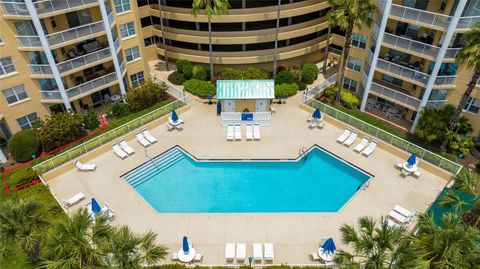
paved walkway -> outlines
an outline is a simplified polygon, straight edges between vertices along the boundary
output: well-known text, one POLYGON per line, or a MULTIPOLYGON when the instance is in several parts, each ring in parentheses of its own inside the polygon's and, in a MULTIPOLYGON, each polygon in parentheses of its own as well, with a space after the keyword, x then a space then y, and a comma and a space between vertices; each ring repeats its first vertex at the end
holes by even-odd
MULTIPOLYGON (((398 204, 412 211, 424 212, 432 202, 447 182, 439 177, 424 171, 420 179, 401 177, 393 165, 402 158, 379 148, 368 158, 353 152, 353 145, 350 149, 335 142, 342 130, 327 122, 323 130, 307 128, 306 119, 310 114, 300 108, 300 95, 289 98, 286 105, 276 105, 276 112, 273 116, 272 125, 261 129, 262 141, 226 142, 226 128, 220 126, 220 120, 215 113, 215 105, 202 104, 191 98, 191 109, 180 115, 185 121, 185 131, 168 132, 163 124, 150 131, 160 141, 148 148, 148 155, 155 156, 176 145, 180 145, 198 158, 264 158, 296 158, 300 148, 317 144, 374 175, 372 182, 366 190, 358 192, 340 212, 334 213, 236 214, 160 214, 155 211, 119 176, 147 161, 142 147, 134 139, 127 141, 137 152, 123 161, 109 151, 90 160, 98 166, 96 172, 86 173, 78 172, 73 169, 52 178, 46 177, 53 193, 60 199, 69 197, 81 191, 88 197, 94 196, 100 203, 108 202, 117 215, 114 225, 129 225, 135 232, 156 231, 159 242, 166 244, 173 251, 177 251, 181 246, 181 238, 185 235, 189 236, 197 251, 204 254, 204 264, 224 264, 226 242, 247 242, 247 257, 252 255, 252 242, 270 242, 274 244, 275 256, 275 263, 303 264, 310 263, 309 254, 315 251, 322 239, 332 236, 339 247, 343 247, 338 228, 344 223, 354 224, 358 218, 365 215, 377 218, 388 213, 394 205, 398 204)), ((67 210, 70 213, 83 206, 83 202, 67 210)))

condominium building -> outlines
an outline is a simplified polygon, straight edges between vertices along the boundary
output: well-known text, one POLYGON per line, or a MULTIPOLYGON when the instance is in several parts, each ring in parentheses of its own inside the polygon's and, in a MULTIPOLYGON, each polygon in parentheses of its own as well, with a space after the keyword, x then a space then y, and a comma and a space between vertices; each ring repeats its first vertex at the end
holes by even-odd
MULTIPOLYGON (((170 60, 187 59, 196 63, 209 65, 208 17, 201 13, 196 17, 192 16, 190 0, 48 0, 44 1, 22 0, 0 0, 2 12, 0 19, 0 88, 3 96, 0 100, 0 136, 7 137, 21 129, 30 128, 33 121, 55 111, 70 109, 77 111, 99 106, 124 94, 130 86, 135 86, 150 76, 148 61, 163 59, 166 52, 170 60)), ((461 35, 477 21, 480 10, 477 1, 458 0, 400 1, 382 1, 378 2, 379 10, 374 15, 375 21, 372 27, 355 31, 344 86, 364 98, 360 109, 384 118, 382 110, 392 107, 398 113, 389 114, 386 120, 410 130, 414 129, 420 109, 428 105, 457 104, 472 74, 472 70, 453 62, 455 55, 461 45, 461 35), (382 103, 380 111, 371 108, 373 103, 382 103)), ((211 17, 213 59, 216 69, 226 66, 245 68, 252 65, 271 70, 273 63, 278 0, 231 0, 228 14, 211 17)), ((278 53, 279 64, 291 65, 323 61, 328 42, 330 55, 338 57, 344 44, 343 33, 333 27, 329 37, 326 15, 330 8, 327 0, 282 0, 279 16, 278 53)), ((477 133, 480 129, 480 91, 476 88, 463 114, 470 119, 477 133)))

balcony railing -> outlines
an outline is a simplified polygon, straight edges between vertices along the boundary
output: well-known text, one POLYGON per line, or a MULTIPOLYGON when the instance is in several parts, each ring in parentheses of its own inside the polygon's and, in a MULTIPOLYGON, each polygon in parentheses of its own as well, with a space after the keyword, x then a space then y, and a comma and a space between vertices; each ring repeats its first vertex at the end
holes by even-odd
POLYGON ((458 76, 437 76, 435 80, 434 85, 440 86, 445 85, 455 85, 456 80, 458 76))
POLYGON ((368 78, 368 76, 366 72, 362 72, 361 80, 364 86, 368 85, 367 84, 368 78))
POLYGON ((394 4, 392 4, 390 14, 397 17, 402 18, 424 24, 434 26, 440 27, 447 30, 449 24, 451 20, 451 17, 446 15, 431 12, 394 4))
POLYGON ((116 51, 118 51, 120 47, 120 38, 117 37, 114 42, 114 47, 116 51))
POLYGON ((113 13, 112 11, 108 16, 109 25, 112 26, 114 22, 114 18, 113 13))
POLYGON ((42 98, 45 101, 61 101, 63 100, 61 95, 60 91, 40 91, 42 98))
POLYGON ((370 48, 369 50, 368 48, 367 53, 367 61, 371 64, 373 57, 373 53, 370 48))
POLYGON ((334 54, 339 55, 341 56, 342 54, 342 50, 337 49, 332 47, 328 47, 330 48, 328 49, 330 53, 334 54))
POLYGON ((120 64, 120 69, 122 76, 123 74, 126 70, 124 61, 123 63, 122 61, 120 64))
POLYGON ((85 66, 104 59, 111 57, 110 49, 108 48, 104 48, 104 49, 81 56, 61 63, 57 64, 58 69, 60 73, 63 73, 80 67, 85 66))
POLYGON ((457 29, 471 29, 476 23, 480 22, 480 16, 471 16, 467 17, 461 17, 457 25, 457 29))
POLYGON ((426 85, 430 76, 428 74, 411 69, 394 63, 389 62, 385 60, 379 58, 377 64, 377 68, 379 68, 385 71, 391 72, 401 76, 418 82, 426 85))
POLYGON ((46 0, 42 1, 38 1, 34 2, 35 7, 39 15, 43 15, 49 13, 72 9, 75 8, 90 4, 98 3, 98 0, 46 0))
POLYGON ((398 104, 411 107, 416 109, 419 105, 421 100, 413 97, 409 95, 390 88, 386 87, 374 82, 373 81, 371 85, 370 92, 371 92, 380 97, 389 99, 398 104))
POLYGON ((373 27, 372 32, 375 39, 379 38, 378 37, 379 29, 380 29, 378 25, 375 23, 373 23, 373 27))
POLYGON ((80 38, 101 32, 105 30, 104 26, 102 21, 100 21, 84 25, 59 32, 53 33, 46 36, 49 42, 50 46, 54 46, 64 42, 72 41, 80 38))
POLYGON ((103 76, 92 80, 87 82, 71 88, 66 91, 69 98, 70 98, 86 93, 95 89, 100 88, 104 86, 117 80, 116 77, 115 72, 111 73, 103 76))
POLYGON ((4 14, 10 16, 30 16, 30 15, 27 8, 25 3, 21 2, 16 2, 12 0, 8 0, 10 1, 1 1, 1 6, 4 14))
POLYGON ((16 38, 20 48, 42 48, 42 45, 39 37, 37 36, 16 36, 16 38))
POLYGON ((427 101, 426 105, 427 107, 438 108, 442 108, 447 104, 447 100, 431 100, 427 101))
MULTIPOLYGON (((385 32, 383 42, 384 42, 397 48, 402 48, 411 52, 415 52, 419 54, 431 57, 435 59, 437 57, 440 50, 440 47, 435 46, 420 42, 416 41, 403 37, 387 33, 385 32)), ((459 49, 457 48, 451 48, 446 50, 445 58, 449 58, 454 59, 459 49)))
POLYGON ((53 75, 52 69, 51 69, 50 65, 46 64, 29 64, 29 67, 33 75, 45 76, 49 76, 53 75))

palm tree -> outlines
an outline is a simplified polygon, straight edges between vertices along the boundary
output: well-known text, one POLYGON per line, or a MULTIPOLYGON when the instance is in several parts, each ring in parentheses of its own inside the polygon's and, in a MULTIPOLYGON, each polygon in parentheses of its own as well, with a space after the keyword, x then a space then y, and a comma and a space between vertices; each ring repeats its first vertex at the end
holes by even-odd
POLYGON ((376 7, 371 0, 328 0, 332 8, 332 9, 327 15, 328 21, 330 26, 337 26, 342 30, 346 32, 344 46, 340 68, 340 73, 338 77, 337 85, 339 90, 338 90, 335 102, 339 103, 341 88, 342 90, 345 74, 345 70, 352 40, 352 36, 354 27, 360 29, 364 26, 370 26, 373 21, 373 14, 376 9, 376 7))
POLYGON ((150 232, 140 236, 134 234, 127 226, 123 226, 122 228, 116 229, 111 237, 102 247, 107 255, 107 265, 112 268, 143 268, 143 264, 154 265, 168 254, 168 250, 164 245, 155 245, 156 233, 150 232))
MULTIPOLYGON (((449 125, 449 129, 453 131, 456 127, 459 120, 461 114, 472 92, 480 78, 480 23, 477 23, 474 27, 463 35, 464 44, 458 52, 456 56, 456 61, 459 63, 466 63, 468 67, 472 68, 474 71, 473 77, 467 85, 466 89, 456 108, 454 113, 450 120, 449 125)), ((445 138, 442 144, 442 148, 445 149, 448 142, 448 138, 445 138)))
POLYGON ((212 43, 211 38, 212 40, 211 21, 211 15, 215 15, 219 16, 228 13, 230 5, 228 0, 193 0, 192 5, 192 14, 196 17, 201 10, 204 9, 208 19, 209 44, 210 69, 210 81, 213 81, 214 76, 213 57, 212 43))
POLYGON ((326 42, 325 53, 325 57, 323 65, 323 70, 321 71, 325 74, 326 74, 327 68, 327 64, 329 52, 329 44, 331 33, 331 28, 329 25, 328 29, 326 42))
POLYGON ((2 249, 9 244, 17 244, 21 250, 23 250, 30 260, 32 262, 37 262, 40 257, 40 244, 44 235, 43 230, 49 223, 46 218, 40 202, 34 200, 18 201, 9 200, 5 201, 2 201, 0 209, 0 239, 2 242, 2 249))
POLYGON ((274 52, 274 57, 273 74, 273 78, 277 77, 276 76, 277 70, 278 52, 278 38, 280 23, 280 16, 281 0, 278 0, 277 9, 277 13, 276 26, 275 33, 274 52))
POLYGON ((442 216, 442 227, 438 226, 431 215, 420 216, 418 224, 418 236, 413 239, 413 246, 419 251, 420 257, 419 263, 424 266, 419 268, 449 269, 451 268, 476 268, 480 262, 480 248, 477 246, 480 241, 480 230, 462 224, 460 216, 451 213, 447 213, 442 216))
POLYGON ((164 0, 158 0, 159 13, 160 21, 162 42, 164 50, 164 56, 166 71, 169 71, 168 58, 167 54, 167 50, 164 33, 163 16, 162 5, 162 1, 164 0))
POLYGON ((361 217, 358 221, 359 228, 358 232, 353 226, 343 224, 340 229, 342 236, 342 241, 354 252, 349 252, 345 250, 339 250, 336 255, 335 262, 342 268, 356 268, 361 265, 368 269, 391 268, 394 264, 398 268, 411 268, 414 264, 412 257, 414 257, 414 251, 411 247, 404 227, 389 227, 388 222, 386 218, 381 218, 379 223, 368 217, 361 217))

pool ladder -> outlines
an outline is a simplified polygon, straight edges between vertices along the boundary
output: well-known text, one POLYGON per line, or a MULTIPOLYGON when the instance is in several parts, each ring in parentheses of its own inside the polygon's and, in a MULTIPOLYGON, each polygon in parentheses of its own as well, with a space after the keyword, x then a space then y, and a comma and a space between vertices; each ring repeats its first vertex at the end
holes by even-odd
POLYGON ((299 149, 299 158, 301 158, 305 156, 308 151, 309 150, 305 147, 307 146, 303 146, 303 147, 299 149))

